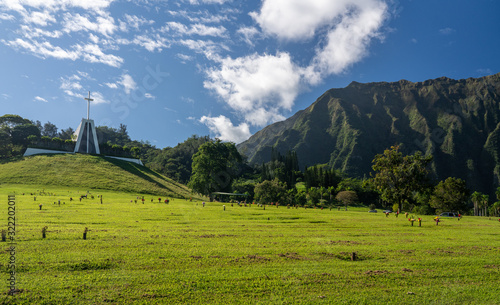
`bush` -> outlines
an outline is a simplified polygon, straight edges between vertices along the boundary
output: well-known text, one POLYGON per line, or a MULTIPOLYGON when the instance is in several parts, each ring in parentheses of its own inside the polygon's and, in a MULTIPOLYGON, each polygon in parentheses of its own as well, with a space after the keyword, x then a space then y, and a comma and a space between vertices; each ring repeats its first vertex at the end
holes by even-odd
POLYGON ((376 205, 372 203, 372 204, 369 205, 369 209, 371 210, 375 210, 376 209, 376 205))

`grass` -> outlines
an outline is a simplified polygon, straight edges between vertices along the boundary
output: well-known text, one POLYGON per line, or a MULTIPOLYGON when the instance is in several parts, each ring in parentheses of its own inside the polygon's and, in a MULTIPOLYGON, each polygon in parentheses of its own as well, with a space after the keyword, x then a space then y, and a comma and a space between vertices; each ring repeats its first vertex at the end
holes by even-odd
POLYGON ((188 198, 193 196, 187 187, 155 172, 143 166, 128 162, 101 156, 97 156, 77 154, 56 154, 52 155, 39 155, 25 158, 12 162, 0 164, 0 182, 8 184, 24 184, 54 186, 77 187, 83 190, 90 189, 113 190, 125 192, 130 192, 156 194, 181 198, 188 198))
MULTIPOLYGON (((204 208, 200 201, 172 200, 170 204, 158 203, 158 195, 145 195, 145 204, 133 202, 144 194, 106 191, 91 191, 93 195, 102 194, 105 202, 101 205, 97 198, 69 201, 69 197, 78 198, 83 189, 77 188, 44 186, 45 194, 39 194, 36 200, 29 194, 44 189, 31 185, 1 185, 0 194, 3 228, 7 229, 7 194, 16 192, 17 287, 23 291, 14 296, 8 296, 6 283, 0 302, 6 304, 498 304, 498 283, 500 279, 500 241, 498 220, 478 217, 465 217, 460 221, 445 218, 437 227, 430 216, 423 216, 422 228, 415 222, 413 228, 403 215, 387 217, 381 213, 367 213, 367 208, 351 208, 347 211, 266 207, 227 205, 224 211, 221 203, 207 203, 204 208), (41 229, 48 226, 46 239, 42 239, 41 229), (357 253, 358 261, 349 260, 353 252, 357 253), (87 240, 82 239, 84 228, 88 228, 87 240)), ((7 279, 8 251, 0 251, 0 259, 3 275, 7 279)), ((8 250, 8 243, 4 243, 3 249, 8 250)))

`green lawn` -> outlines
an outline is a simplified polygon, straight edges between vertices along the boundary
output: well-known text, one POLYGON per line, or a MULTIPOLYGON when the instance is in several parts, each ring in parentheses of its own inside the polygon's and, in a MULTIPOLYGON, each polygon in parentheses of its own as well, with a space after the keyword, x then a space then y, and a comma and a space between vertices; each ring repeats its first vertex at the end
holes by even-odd
POLYGON ((226 203, 225 212, 221 203, 207 203, 204 208, 201 201, 172 200, 170 204, 158 203, 158 195, 145 195, 145 204, 133 201, 142 194, 90 190, 95 199, 77 199, 88 190, 75 188, 39 187, 35 185, 0 185, 1 227, 7 229, 7 194, 16 192, 16 245, 17 288, 22 291, 14 296, 7 295, 8 288, 9 242, 4 242, 0 258, 4 279, 4 292, 0 298, 4 304, 499 304, 498 284, 500 280, 500 222, 494 218, 465 217, 461 220, 445 219, 436 226, 431 216, 423 216, 422 228, 416 221, 412 227, 404 215, 387 217, 381 213, 367 213, 368 208, 353 208, 346 211, 277 207, 240 207, 226 203), (30 193, 44 190, 45 195, 38 195, 36 201, 30 193), (48 226, 46 239, 41 239, 43 226, 48 226), (88 227, 87 240, 82 240, 83 230, 88 227), (97 197, 101 193, 105 199, 102 205, 97 197), (349 260, 354 251, 359 260, 349 260))

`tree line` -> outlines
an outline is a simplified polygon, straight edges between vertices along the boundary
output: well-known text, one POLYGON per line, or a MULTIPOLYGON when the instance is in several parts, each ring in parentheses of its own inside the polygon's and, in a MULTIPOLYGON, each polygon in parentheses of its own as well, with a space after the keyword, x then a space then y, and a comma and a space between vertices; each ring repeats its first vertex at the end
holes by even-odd
MULTIPOLYGON (((209 196, 216 192, 246 194, 238 200, 257 201, 266 204, 298 205, 324 208, 333 206, 368 205, 372 208, 379 208, 410 211, 421 214, 432 214, 442 211, 456 211, 482 216, 500 213, 500 187, 494 197, 467 189, 465 181, 452 177, 436 183, 430 179, 428 167, 432 160, 432 156, 424 156, 418 152, 412 155, 403 155, 399 146, 394 146, 374 157, 372 177, 358 178, 348 177, 343 173, 324 164, 318 164, 300 169, 297 153, 293 151, 287 151, 283 154, 272 147, 270 154, 270 161, 256 166, 250 166, 237 150, 235 145, 205 136, 192 136, 176 146, 159 149, 147 142, 132 140, 128 134, 126 125, 121 124, 118 128, 100 126, 96 128, 102 154, 140 158, 146 166, 179 182, 190 185, 194 192, 209 196)), ((22 155, 28 146, 72 151, 74 147, 73 136, 74 131, 71 127, 59 130, 54 124, 28 120, 17 115, 7 115, 0 117, 0 160, 10 159, 22 155)))

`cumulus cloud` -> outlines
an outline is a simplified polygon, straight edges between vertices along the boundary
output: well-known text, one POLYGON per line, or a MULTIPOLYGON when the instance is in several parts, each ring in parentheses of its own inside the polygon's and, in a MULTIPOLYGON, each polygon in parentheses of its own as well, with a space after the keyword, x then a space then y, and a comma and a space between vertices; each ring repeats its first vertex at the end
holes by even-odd
POLYGON ((221 61, 220 67, 209 70, 207 74, 208 80, 203 84, 206 88, 212 90, 224 100, 230 107, 243 115, 246 121, 253 125, 262 126, 270 122, 284 119, 279 111, 290 110, 299 91, 302 70, 293 63, 289 54, 283 52, 276 55, 261 55, 255 54, 234 59, 228 57, 221 61))
MULTIPOLYGON (((286 40, 301 41, 311 39, 321 30, 326 30, 326 44, 318 47, 315 56, 309 69, 328 75, 341 73, 352 64, 362 59, 367 53, 367 48, 373 37, 382 37, 378 31, 387 17, 387 4, 379 0, 340 0, 336 1, 326 0, 313 0, 305 2, 300 0, 264 0, 261 11, 251 13, 252 18, 257 22, 265 33, 286 40)), ((312 74, 313 78, 312 84, 317 82, 317 75, 312 74)))
MULTIPOLYGON (((238 58, 213 58, 219 65, 209 70, 204 86, 216 94, 248 124, 252 126, 264 126, 269 123, 284 119, 283 112, 291 110, 296 97, 306 85, 318 85, 327 75, 340 74, 367 55, 370 42, 375 38, 383 39, 380 29, 387 18, 388 5, 382 0, 312 0, 308 1, 296 0, 264 0, 260 11, 249 13, 267 37, 276 37, 284 43, 291 41, 295 43, 309 43, 314 39, 318 44, 308 65, 303 67, 295 63, 288 52, 280 52, 275 55, 263 55, 255 54, 238 58)), ((253 45, 255 36, 262 34, 254 27, 241 27, 237 32, 249 45, 253 45)), ((234 127, 230 121, 219 118, 216 124, 206 118, 203 122, 212 130, 219 130, 219 135, 226 129, 222 124, 227 123, 229 131, 234 127)))
POLYGON ((229 141, 239 143, 247 139, 251 136, 249 129, 249 124, 243 123, 237 126, 234 126, 230 119, 222 115, 217 117, 213 117, 203 116, 199 121, 204 124, 208 127, 211 132, 215 133, 216 137, 224 141, 229 141))

